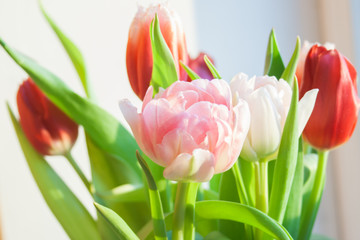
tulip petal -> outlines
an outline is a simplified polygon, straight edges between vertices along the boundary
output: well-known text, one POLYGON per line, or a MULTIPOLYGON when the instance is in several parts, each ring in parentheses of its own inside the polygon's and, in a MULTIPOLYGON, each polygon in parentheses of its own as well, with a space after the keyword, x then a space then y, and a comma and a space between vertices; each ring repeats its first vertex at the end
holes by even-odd
POLYGON ((300 138, 300 136, 308 121, 314 108, 317 96, 317 95, 319 91, 318 89, 314 89, 305 93, 305 94, 301 99, 298 104, 299 113, 298 130, 298 135, 300 138))
POLYGON ((163 174, 166 179, 177 181, 189 181, 204 182, 209 181, 212 177, 214 173, 214 157, 212 153, 206 150, 200 149, 195 149, 192 154, 184 153, 180 154, 170 165, 166 167, 163 174))
POLYGON ((263 88, 258 88, 252 95, 248 102, 250 107, 251 115, 250 138, 250 142, 254 150, 260 158, 268 155, 276 151, 280 142, 281 135, 280 116, 277 112, 270 95, 268 91, 263 88))

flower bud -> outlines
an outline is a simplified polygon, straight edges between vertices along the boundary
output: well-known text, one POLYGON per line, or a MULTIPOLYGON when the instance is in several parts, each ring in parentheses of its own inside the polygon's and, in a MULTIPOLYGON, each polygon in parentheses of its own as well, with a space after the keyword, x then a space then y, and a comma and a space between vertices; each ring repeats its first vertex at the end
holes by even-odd
POLYGON ((78 135, 78 125, 69 118, 48 99, 29 77, 28 79, 23 82, 19 88, 17 95, 17 102, 20 118, 20 123, 24 132, 32 146, 42 155, 64 155, 71 149, 78 135))
POLYGON ((303 80, 300 91, 300 96, 303 96, 305 92, 311 89, 319 88, 319 95, 312 114, 304 130, 303 136, 312 146, 318 149, 325 150, 331 149, 345 143, 351 136, 356 125, 358 115, 359 101, 356 84, 357 73, 354 67, 347 58, 343 56, 335 49, 328 50, 326 47, 315 45, 309 50, 305 63, 303 80))
POLYGON ((150 24, 156 13, 157 13, 159 20, 161 32, 173 56, 179 79, 186 80, 186 73, 180 66, 180 61, 187 65, 188 61, 188 54, 182 24, 177 14, 168 8, 166 3, 159 3, 161 4, 152 5, 146 8, 139 6, 138 11, 130 27, 127 46, 126 57, 127 72, 130 83, 133 90, 140 99, 143 99, 147 89, 149 88, 152 72, 153 60, 150 36, 150 24))
POLYGON ((144 99, 141 113, 128 101, 122 101, 120 107, 123 114, 130 126, 137 142, 142 151, 158 164, 165 167, 164 177, 170 180, 204 182, 210 180, 214 174, 223 172, 232 167, 239 155, 249 128, 250 120, 250 113, 247 103, 240 100, 233 106, 230 88, 226 81, 219 79, 210 80, 198 79, 191 82, 178 81, 152 98, 153 94, 152 86, 148 90, 144 99))
MULTIPOLYGON (((201 77, 199 78, 205 79, 209 79, 209 80, 213 79, 212 73, 211 72, 207 66, 204 60, 205 53, 201 52, 196 58, 192 59, 190 57, 188 65, 190 69, 191 69, 201 77)), ((208 56, 209 60, 213 63, 213 59, 208 56)), ((190 77, 188 77, 188 81, 191 81, 190 77)))

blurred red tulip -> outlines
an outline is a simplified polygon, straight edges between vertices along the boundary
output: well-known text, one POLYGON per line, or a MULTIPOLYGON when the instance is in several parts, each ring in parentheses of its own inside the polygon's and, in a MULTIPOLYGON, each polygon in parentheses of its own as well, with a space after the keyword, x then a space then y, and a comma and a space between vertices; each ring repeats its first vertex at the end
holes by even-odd
POLYGON ((71 149, 78 136, 78 125, 69 118, 48 99, 29 77, 28 79, 23 82, 19 88, 17 95, 17 102, 20 118, 20 123, 25 134, 32 145, 41 155, 64 155, 71 149))
POLYGON ((188 54, 182 25, 178 16, 176 13, 168 8, 166 3, 152 5, 145 9, 144 7, 140 6, 137 13, 130 26, 126 56, 126 61, 128 77, 133 90, 140 99, 143 99, 150 83, 152 71, 153 62, 149 28, 152 20, 155 17, 155 13, 157 13, 159 20, 161 32, 173 56, 177 70, 179 79, 182 80, 186 80, 186 73, 180 66, 179 62, 181 61, 187 65, 188 61, 188 54))
POLYGON ((304 72, 300 92, 300 98, 310 89, 318 88, 319 92, 313 112, 304 130, 303 135, 305 139, 314 147, 321 150, 327 150, 338 146, 346 142, 351 136, 356 125, 358 115, 359 101, 357 93, 356 81, 357 75, 356 70, 346 57, 342 56, 336 49, 328 50, 326 47, 314 45, 310 50, 306 58, 304 72))
MULTIPOLYGON (((197 57, 193 59, 189 59, 188 67, 191 69, 201 77, 199 78, 205 79, 209 79, 209 80, 213 79, 211 72, 207 66, 204 60, 205 53, 201 52, 197 57)), ((212 59, 208 55, 208 57, 212 63, 214 63, 212 59)), ((188 81, 192 81, 191 80, 188 76, 188 81)))

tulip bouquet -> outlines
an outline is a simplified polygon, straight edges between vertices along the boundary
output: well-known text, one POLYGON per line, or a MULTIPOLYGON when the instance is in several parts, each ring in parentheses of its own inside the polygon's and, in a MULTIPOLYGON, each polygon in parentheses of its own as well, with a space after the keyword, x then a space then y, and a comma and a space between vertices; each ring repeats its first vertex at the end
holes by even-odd
POLYGON ((130 28, 126 56, 126 66, 130 83, 137 96, 144 102, 139 110, 127 100, 120 100, 120 109, 131 129, 132 134, 113 116, 97 105, 80 51, 41 8, 46 19, 59 38, 74 66, 84 87, 85 98, 74 92, 56 76, 28 57, 17 51, 0 39, 0 45, 30 77, 20 85, 17 96, 19 121, 8 106, 12 122, 31 172, 48 206, 71 239, 175 239, 311 239, 311 234, 324 187, 327 152, 348 140, 355 128, 359 104, 356 87, 356 72, 351 63, 334 48, 306 43, 301 51, 299 38, 287 67, 283 62, 278 48, 274 31, 270 32, 263 76, 251 77, 239 72, 230 82, 223 80, 211 60, 203 53, 193 60, 188 56, 183 29, 178 16, 163 3, 139 8, 130 28), (49 164, 52 155, 63 155, 75 170, 93 198, 97 216, 92 216, 49 164), (78 124, 84 129, 92 176, 91 181, 86 177, 70 153, 78 134, 78 124))

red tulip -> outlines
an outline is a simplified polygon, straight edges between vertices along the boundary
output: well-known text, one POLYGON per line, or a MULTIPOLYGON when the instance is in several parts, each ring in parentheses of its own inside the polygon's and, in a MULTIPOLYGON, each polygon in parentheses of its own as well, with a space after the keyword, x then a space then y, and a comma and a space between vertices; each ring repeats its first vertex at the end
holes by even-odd
MULTIPOLYGON (((320 45, 317 43, 310 43, 310 42, 305 40, 303 45, 301 49, 300 56, 296 70, 296 75, 298 82, 299 87, 301 86, 304 70, 305 62, 307 55, 309 52, 309 51, 313 45, 317 44, 320 45)), ((326 42, 323 46, 328 50, 336 48, 334 47, 336 46, 332 43, 326 42)))
POLYGON ((338 146, 346 142, 351 136, 356 125, 358 115, 359 101, 357 93, 356 80, 357 74, 355 69, 348 59, 340 54, 336 49, 328 50, 326 47, 314 45, 310 50, 307 56, 305 64, 303 79, 300 91, 300 98, 310 89, 318 88, 319 92, 313 112, 304 130, 303 135, 305 139, 314 147, 321 150, 327 150, 338 146))
POLYGON ((187 64, 188 62, 188 56, 183 29, 179 18, 176 13, 168 8, 165 3, 163 4, 152 5, 146 9, 140 6, 136 15, 130 27, 126 55, 126 63, 128 76, 132 89, 141 100, 145 95, 146 91, 149 86, 151 78, 153 62, 149 28, 152 20, 155 16, 155 13, 157 13, 159 20, 161 32, 173 56, 177 70, 179 79, 184 80, 186 79, 186 73, 180 66, 179 62, 181 61, 187 64))
MULTIPOLYGON (((209 79, 209 80, 213 79, 211 72, 207 66, 204 60, 205 53, 201 52, 197 57, 193 59, 189 59, 188 67, 191 69, 201 77, 199 78, 205 79, 209 79)), ((213 60, 208 56, 211 62, 213 62, 213 60)), ((191 80, 188 76, 188 81, 192 81, 191 80)))
POLYGON ((20 123, 25 134, 32 145, 41 155, 64 155, 71 149, 78 135, 78 125, 69 118, 48 99, 34 83, 29 77, 28 79, 23 82, 19 88, 17 95, 17 102, 20 118, 20 123))

